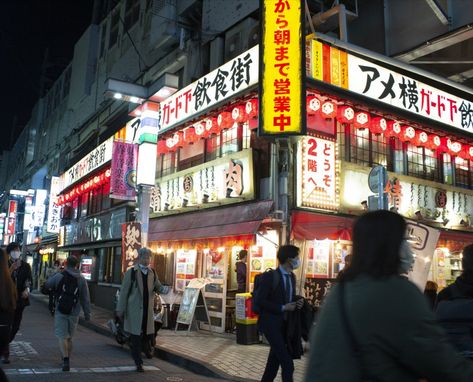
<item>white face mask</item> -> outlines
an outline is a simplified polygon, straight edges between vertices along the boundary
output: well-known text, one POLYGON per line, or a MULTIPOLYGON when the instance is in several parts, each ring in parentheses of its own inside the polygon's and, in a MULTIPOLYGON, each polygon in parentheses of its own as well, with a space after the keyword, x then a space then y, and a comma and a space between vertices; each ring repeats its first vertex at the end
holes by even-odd
POLYGON ((144 265, 140 264, 139 263, 139 267, 142 272, 146 275, 148 271, 148 267, 144 265))
POLYGON ((10 254, 12 258, 12 259, 17 260, 20 258, 21 253, 18 251, 14 251, 10 253, 10 254))
POLYGON ((402 274, 406 274, 411 270, 415 260, 410 244, 405 240, 403 240, 401 244, 399 256, 400 256, 400 273, 402 274))
POLYGON ((301 263, 301 261, 299 257, 298 257, 294 259, 291 259, 289 260, 292 268, 294 270, 300 267, 301 263))

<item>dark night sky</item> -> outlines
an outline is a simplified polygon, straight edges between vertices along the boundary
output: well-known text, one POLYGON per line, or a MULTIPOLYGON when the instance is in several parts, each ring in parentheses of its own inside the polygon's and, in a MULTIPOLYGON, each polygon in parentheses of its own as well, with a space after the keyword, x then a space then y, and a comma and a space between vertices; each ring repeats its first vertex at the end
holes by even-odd
POLYGON ((0 112, 1 117, 0 134, 0 150, 9 149, 20 132, 29 119, 32 108, 40 96, 42 67, 46 52, 48 52, 48 63, 46 73, 46 88, 47 90, 72 59, 74 45, 90 23, 92 15, 93 0, 0 0, 0 63, 1 87, 0 112), (16 128, 14 122, 16 118, 16 128))

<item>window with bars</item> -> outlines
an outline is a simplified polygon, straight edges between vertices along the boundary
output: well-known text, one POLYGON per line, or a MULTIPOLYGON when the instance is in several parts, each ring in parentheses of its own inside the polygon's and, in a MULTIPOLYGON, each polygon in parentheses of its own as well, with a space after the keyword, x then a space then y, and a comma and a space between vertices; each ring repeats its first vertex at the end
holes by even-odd
POLYGON ((365 166, 370 166, 370 133, 368 129, 356 129, 351 126, 351 162, 365 166))
POLYGON ((216 135, 213 135, 213 136, 206 139, 205 158, 205 162, 207 162, 215 159, 219 157, 220 157, 220 143, 221 141, 220 134, 216 135))
POLYGON ((443 183, 451 185, 453 184, 453 175, 452 162, 450 154, 445 153, 442 155, 442 159, 443 179, 443 183))
POLYGON ((349 127, 337 122, 337 141, 339 150, 338 155, 339 158, 346 161, 350 161, 349 153, 346 152, 346 132, 345 134, 346 129, 349 129, 349 127))
POLYGON ((455 159, 455 186, 463 188, 471 188, 471 182, 470 175, 472 168, 469 160, 457 157, 455 159))
POLYGON ((125 21, 124 19, 125 28, 128 30, 138 21, 140 12, 140 0, 126 0, 125 11, 125 21))
POLYGON ((371 139, 372 162, 371 165, 373 166, 377 165, 381 165, 386 167, 388 164, 388 150, 387 139, 384 135, 380 134, 378 135, 370 133, 371 139))
POLYGON ((392 152, 392 164, 390 167, 393 171, 397 173, 402 174, 404 173, 405 166, 404 161, 404 155, 403 144, 399 139, 395 137, 391 137, 390 140, 390 145, 392 152))
POLYGON ((440 181, 440 175, 438 163, 438 156, 436 152, 436 151, 425 148, 424 149, 424 162, 426 178, 427 179, 435 181, 440 181))
POLYGON ((407 144, 407 175, 413 176, 415 177, 424 178, 424 163, 423 148, 411 144, 407 144))
POLYGON ((242 127, 240 124, 236 124, 231 128, 226 130, 221 133, 222 137, 222 142, 221 147, 222 145, 221 155, 224 156, 229 154, 234 153, 239 151, 239 146, 240 138, 242 134, 242 127))
POLYGON ((173 173, 174 171, 175 173, 177 153, 173 152, 168 153, 160 155, 158 158, 157 169, 157 177, 160 178, 173 173))

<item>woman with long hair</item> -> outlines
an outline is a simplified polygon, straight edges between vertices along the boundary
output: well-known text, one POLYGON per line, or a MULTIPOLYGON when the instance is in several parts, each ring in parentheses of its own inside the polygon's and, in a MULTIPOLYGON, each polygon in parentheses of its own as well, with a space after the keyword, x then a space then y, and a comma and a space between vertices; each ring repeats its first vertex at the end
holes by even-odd
POLYGON ((473 381, 473 363, 460 356, 448 343, 421 291, 405 277, 413 265, 414 258, 406 237, 406 223, 400 215, 386 211, 376 211, 364 214, 356 222, 353 229, 353 256, 351 265, 346 270, 325 301, 316 326, 312 334, 310 357, 305 382, 390 381, 412 382, 426 379, 430 381, 473 381))
MULTIPOLYGON (((0 355, 3 355, 9 344, 11 335, 11 327, 16 306, 17 296, 16 288, 12 279, 8 263, 7 255, 4 249, 0 248, 0 355)), ((4 358, 4 363, 8 362, 8 358, 4 358)))

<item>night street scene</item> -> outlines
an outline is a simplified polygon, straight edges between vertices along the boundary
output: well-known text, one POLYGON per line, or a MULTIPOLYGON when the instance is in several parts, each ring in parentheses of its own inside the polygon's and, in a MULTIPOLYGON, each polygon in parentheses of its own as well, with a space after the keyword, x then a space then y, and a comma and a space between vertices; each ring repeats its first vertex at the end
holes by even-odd
POLYGON ((473 382, 473 0, 4 0, 0 2, 1 115, 0 164, 0 382, 274 381, 291 382, 473 382))

